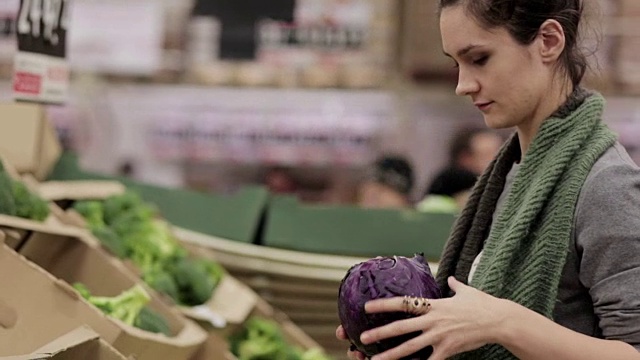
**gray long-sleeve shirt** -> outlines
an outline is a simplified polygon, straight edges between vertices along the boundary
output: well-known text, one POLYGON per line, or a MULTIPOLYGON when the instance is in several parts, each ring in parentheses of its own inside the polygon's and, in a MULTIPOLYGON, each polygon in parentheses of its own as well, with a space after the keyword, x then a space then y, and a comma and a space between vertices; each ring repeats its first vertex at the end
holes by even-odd
MULTIPOLYGON (((596 162, 587 177, 578 198, 569 253, 560 281, 557 304, 554 310, 554 319, 556 323, 573 330, 593 337, 620 340, 630 344, 640 351, 640 169, 631 159, 623 147, 618 143, 603 154, 596 162)), ((507 176, 505 187, 497 203, 494 219, 503 207, 520 165, 515 164, 507 176)))

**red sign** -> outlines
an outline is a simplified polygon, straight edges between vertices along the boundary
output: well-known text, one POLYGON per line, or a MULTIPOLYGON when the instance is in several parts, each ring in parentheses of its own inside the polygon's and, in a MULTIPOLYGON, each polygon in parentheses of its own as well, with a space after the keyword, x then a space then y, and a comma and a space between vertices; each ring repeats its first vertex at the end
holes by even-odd
POLYGON ((39 95, 42 89, 42 77, 34 74, 22 72, 17 72, 14 77, 14 91, 17 93, 22 93, 26 94, 39 95))

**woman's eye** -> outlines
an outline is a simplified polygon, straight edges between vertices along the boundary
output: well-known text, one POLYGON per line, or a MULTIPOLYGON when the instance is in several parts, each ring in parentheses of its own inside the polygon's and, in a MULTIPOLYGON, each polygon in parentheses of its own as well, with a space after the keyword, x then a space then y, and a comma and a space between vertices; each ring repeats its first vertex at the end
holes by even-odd
POLYGON ((483 56, 473 61, 474 64, 477 65, 481 66, 486 64, 488 60, 489 56, 483 56))

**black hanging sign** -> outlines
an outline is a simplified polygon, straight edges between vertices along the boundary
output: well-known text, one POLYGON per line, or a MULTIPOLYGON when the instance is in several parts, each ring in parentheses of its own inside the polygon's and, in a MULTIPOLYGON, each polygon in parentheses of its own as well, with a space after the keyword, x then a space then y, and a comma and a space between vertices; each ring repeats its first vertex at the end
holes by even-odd
POLYGON ((21 0, 16 25, 16 30, 18 42, 18 51, 15 55, 13 89, 15 99, 47 103, 64 103, 67 97, 69 82, 69 68, 66 59, 66 44, 71 0, 21 0))

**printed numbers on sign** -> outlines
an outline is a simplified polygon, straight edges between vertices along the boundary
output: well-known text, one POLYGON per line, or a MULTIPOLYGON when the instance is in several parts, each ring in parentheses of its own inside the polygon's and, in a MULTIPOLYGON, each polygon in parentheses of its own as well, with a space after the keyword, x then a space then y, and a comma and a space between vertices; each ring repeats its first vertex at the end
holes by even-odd
POLYGON ((18 20, 18 27, 17 25, 18 34, 25 35, 30 35, 34 38, 42 37, 53 45, 57 45, 59 40, 56 30, 60 28, 67 30, 68 13, 67 0, 22 0, 18 20))

